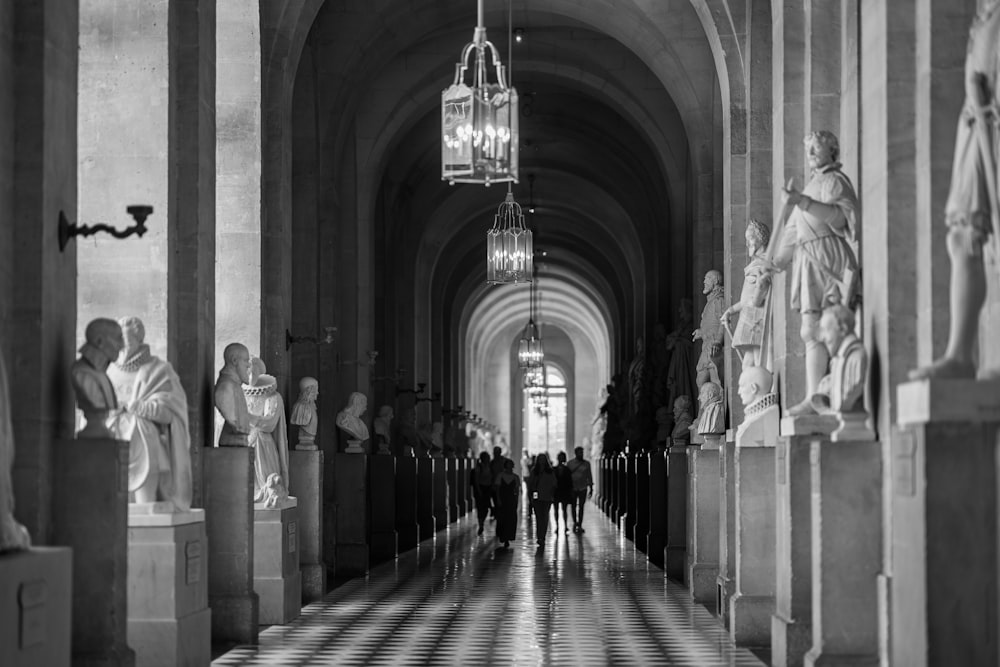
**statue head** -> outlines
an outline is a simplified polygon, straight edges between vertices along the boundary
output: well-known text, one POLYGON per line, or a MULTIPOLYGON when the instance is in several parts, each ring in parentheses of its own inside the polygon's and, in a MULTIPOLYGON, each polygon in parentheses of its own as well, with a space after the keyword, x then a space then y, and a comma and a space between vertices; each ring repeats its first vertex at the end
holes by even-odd
POLYGON ((360 418, 364 413, 367 408, 367 398, 362 392, 352 392, 349 397, 348 405, 345 411, 354 416, 360 418))
POLYGON ((715 382, 708 381, 701 386, 699 392, 699 404, 703 409, 707 406, 716 403, 721 402, 723 398, 722 388, 715 382))
POLYGON ((237 343, 230 343, 224 350, 223 356, 224 360, 224 370, 228 369, 236 374, 240 381, 246 384, 250 384, 250 377, 251 367, 249 351, 243 344, 237 343))
POLYGON ((117 358, 120 352, 124 347, 124 341, 122 328, 116 321, 108 318, 96 318, 87 325, 85 332, 86 343, 80 350, 81 352, 88 347, 98 350, 106 357, 109 362, 117 358))
POLYGON ((773 381, 772 375, 767 369, 762 366, 751 366, 744 369, 741 374, 739 379, 738 390, 739 395, 744 406, 748 406, 760 397, 770 393, 773 381))
POLYGON ((384 405, 379 408, 378 417, 379 419, 383 419, 387 421, 393 419, 394 415, 394 411, 392 407, 388 405, 384 405))
POLYGON ((675 420, 679 419, 679 417, 685 414, 690 414, 691 406, 691 399, 686 395, 682 395, 675 399, 673 409, 675 420))
POLYGON ((811 169, 818 169, 838 161, 839 157, 839 142, 836 136, 832 132, 824 130, 810 132, 803 140, 807 151, 808 162, 811 169))
POLYGON ((745 233, 746 246, 749 256, 753 256, 758 252, 766 248, 769 242, 771 232, 769 226, 764 223, 752 218, 748 221, 745 233))
POLYGON ((635 344, 635 348, 636 356, 642 356, 644 352, 644 339, 641 337, 637 337, 635 344))
POLYGON ((855 317, 853 312, 845 306, 838 304, 825 308, 819 323, 819 338, 826 346, 831 356, 835 356, 844 339, 853 331, 855 324, 855 317))
POLYGON ((258 357, 252 357, 250 361, 250 367, 249 380, 247 384, 252 385, 256 385, 259 378, 266 373, 266 367, 263 361, 258 357))
POLYGON ((301 379, 299 383, 299 401, 315 401, 319 394, 319 386, 318 381, 314 378, 307 376, 301 379))
POLYGON ((704 278, 703 293, 708 294, 723 282, 722 275, 720 271, 714 269, 707 271, 704 278))
POLYGON ((121 354, 125 359, 129 356, 137 349, 144 344, 145 330, 144 325, 140 318, 133 316, 127 316, 119 319, 118 323, 122 329, 124 341, 124 347, 121 354))

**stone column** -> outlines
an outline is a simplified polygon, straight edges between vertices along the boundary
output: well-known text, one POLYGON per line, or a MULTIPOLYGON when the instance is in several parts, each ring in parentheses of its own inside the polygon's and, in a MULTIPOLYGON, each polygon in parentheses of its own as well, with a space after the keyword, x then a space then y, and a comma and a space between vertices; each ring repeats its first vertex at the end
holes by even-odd
POLYGON ((891 610, 891 653, 894 664, 919 665, 997 664, 1000 660, 998 641, 998 498, 997 445, 1000 434, 1000 381, 937 380, 905 383, 897 387, 900 429, 893 436, 893 522, 891 528, 893 563, 891 610))
POLYGON ((687 535, 688 539, 686 581, 694 601, 712 606, 716 602, 719 568, 720 528, 720 477, 719 472, 720 444, 725 438, 721 435, 704 436, 705 444, 688 447, 688 476, 687 535))

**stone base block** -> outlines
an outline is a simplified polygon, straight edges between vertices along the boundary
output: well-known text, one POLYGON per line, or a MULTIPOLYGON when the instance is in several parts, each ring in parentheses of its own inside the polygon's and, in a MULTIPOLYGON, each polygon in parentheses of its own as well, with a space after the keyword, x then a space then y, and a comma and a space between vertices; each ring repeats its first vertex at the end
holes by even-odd
POLYGON ((717 564, 709 563, 690 563, 687 572, 687 583, 693 601, 703 604, 714 604, 717 594, 717 583, 718 569, 717 564))
POLYGON ((0 664, 6 667, 69 666, 71 654, 71 588, 72 556, 69 548, 44 547, 0 555, 0 664))
POLYGON ((730 634, 736 645, 752 647, 766 647, 770 644, 771 634, 771 624, 774 607, 774 596, 753 596, 736 593, 730 600, 730 634))
POLYGON ((208 665, 211 660, 211 629, 212 613, 210 609, 206 608, 177 619, 147 620, 128 620, 128 636, 130 644, 136 651, 136 667, 173 667, 179 665, 208 665))
POLYGON ((336 455, 335 460, 335 476, 334 491, 336 503, 336 528, 335 567, 337 577, 363 576, 367 571, 369 555, 368 544, 371 518, 369 504, 371 493, 369 460, 374 458, 389 462, 391 457, 374 457, 347 455, 336 455), (363 552, 363 561, 357 558, 359 552, 363 552))
POLYGON ((783 667, 801 664, 802 658, 810 649, 812 645, 812 628, 808 625, 803 625, 787 619, 775 613, 771 620, 771 654, 773 667, 783 667))
POLYGON ((299 512, 298 539, 300 554, 300 569, 302 573, 302 582, 303 604, 321 599, 326 594, 326 566, 323 560, 323 518, 322 514, 323 492, 323 475, 324 457, 323 452, 310 450, 297 450, 289 453, 290 479, 289 493, 297 498, 299 512))
POLYGON ((292 506, 281 509, 255 509, 254 534, 254 589, 260 600, 260 612, 259 621, 261 625, 284 624, 297 617, 301 608, 301 575, 299 569, 298 526, 298 507, 292 506))
POLYGON ((136 664, 140 666, 206 664, 211 657, 211 613, 208 608, 207 581, 207 555, 204 510, 196 509, 191 511, 163 514, 131 513, 128 543, 128 642, 136 653, 136 664))
POLYGON ((693 601, 712 604, 717 596, 716 581, 719 571, 720 526, 719 517, 720 491, 719 450, 703 450, 697 446, 688 448, 688 496, 687 517, 688 565, 686 579, 693 601))

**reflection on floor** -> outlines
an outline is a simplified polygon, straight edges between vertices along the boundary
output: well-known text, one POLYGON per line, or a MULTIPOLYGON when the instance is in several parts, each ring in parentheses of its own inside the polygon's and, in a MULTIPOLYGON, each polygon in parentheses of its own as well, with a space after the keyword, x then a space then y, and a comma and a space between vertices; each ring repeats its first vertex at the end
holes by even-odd
POLYGON ((471 514, 392 562, 373 568, 367 578, 354 580, 331 592, 322 602, 310 604, 292 624, 264 629, 258 646, 239 646, 214 661, 212 665, 414 665, 437 664, 474 665, 500 664, 605 665, 762 665, 747 649, 735 649, 726 631, 705 608, 691 603, 688 590, 664 579, 663 571, 652 565, 590 504, 582 535, 550 532, 545 551, 536 551, 532 521, 522 516, 518 540, 508 550, 498 549, 489 523, 484 537, 477 537, 475 517, 471 514))

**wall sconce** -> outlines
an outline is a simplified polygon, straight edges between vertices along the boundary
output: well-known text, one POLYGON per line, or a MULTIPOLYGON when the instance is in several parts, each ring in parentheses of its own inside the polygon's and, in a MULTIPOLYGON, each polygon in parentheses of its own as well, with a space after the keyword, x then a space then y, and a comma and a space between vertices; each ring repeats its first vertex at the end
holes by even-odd
POLYGON ((285 333, 286 351, 290 349, 293 344, 303 342, 310 342, 317 345, 324 344, 331 344, 335 342, 336 335, 338 331, 337 327, 324 327, 325 335, 322 339, 314 336, 293 336, 287 328, 285 333))
POLYGON ((374 369, 379 352, 376 350, 370 350, 366 353, 369 359, 365 360, 349 360, 343 361, 339 360, 339 354, 338 357, 338 365, 343 366, 350 366, 354 365, 361 366, 367 366, 371 369, 374 369))
POLYGON ((432 403, 437 402, 439 403, 441 399, 441 392, 435 392, 432 397, 423 397, 419 398, 414 402, 417 404, 424 402, 430 402, 432 403))
POLYGON ((424 391, 426 387, 427 382, 419 382, 416 389, 399 389, 397 386, 396 392, 396 396, 408 394, 413 394, 419 397, 424 391))
POLYGON ((126 208, 127 213, 136 221, 133 226, 120 231, 109 225, 102 223, 91 225, 78 224, 69 222, 63 211, 60 211, 58 219, 58 239, 60 252, 64 250, 70 239, 77 236, 85 237, 104 231, 116 238, 123 239, 135 234, 141 238, 146 231, 145 221, 153 211, 153 207, 149 205, 131 205, 126 208))
POLYGON ((405 368, 399 367, 392 376, 380 376, 371 378, 370 383, 373 385, 379 382, 384 382, 388 381, 398 386, 399 382, 406 376, 407 372, 405 368))

